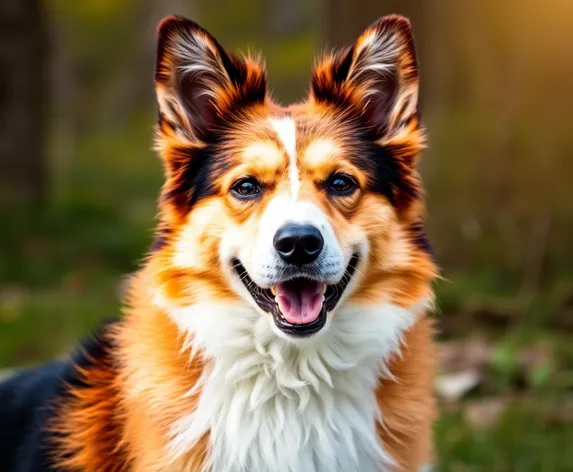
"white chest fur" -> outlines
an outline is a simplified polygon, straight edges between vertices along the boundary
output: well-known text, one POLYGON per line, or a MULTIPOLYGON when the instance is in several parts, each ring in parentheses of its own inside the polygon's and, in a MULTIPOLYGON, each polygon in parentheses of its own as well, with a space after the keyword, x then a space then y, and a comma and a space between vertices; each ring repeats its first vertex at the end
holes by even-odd
POLYGON ((344 307, 332 318, 323 334, 295 345, 277 337, 270 327, 268 318, 248 308, 206 305, 195 305, 172 313, 179 325, 191 335, 193 347, 201 349, 210 362, 209 368, 194 389, 202 391, 196 411, 173 424, 171 443, 175 457, 181 457, 208 431, 212 443, 207 468, 215 472, 370 472, 387 470, 393 464, 376 435, 376 424, 381 420, 374 394, 380 375, 389 375, 385 368, 385 361, 391 353, 399 349, 401 335, 414 321, 415 313, 389 304, 371 309, 344 307))

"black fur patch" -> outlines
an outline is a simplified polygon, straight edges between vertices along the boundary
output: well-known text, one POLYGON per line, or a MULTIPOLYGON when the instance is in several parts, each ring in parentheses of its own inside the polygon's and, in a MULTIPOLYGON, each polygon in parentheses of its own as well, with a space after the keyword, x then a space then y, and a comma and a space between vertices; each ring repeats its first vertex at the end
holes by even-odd
POLYGON ((179 212, 186 213, 202 199, 216 194, 217 190, 213 183, 223 173, 229 168, 229 163, 219 154, 218 146, 214 144, 204 148, 192 148, 177 150, 181 155, 173 160, 180 163, 174 171, 164 190, 162 197, 163 201, 172 203, 179 212))
POLYGON ((398 164, 388 149, 370 141, 361 144, 361 149, 353 159, 353 163, 363 170, 370 176, 369 187, 370 191, 381 194, 389 200, 392 205, 396 206, 396 193, 400 187, 400 173, 398 164))
POLYGON ((411 224, 408 229, 411 236, 411 239, 416 246, 421 250, 432 257, 432 259, 435 259, 435 254, 433 248, 427 235, 425 231, 422 221, 411 224))
POLYGON ((46 430, 46 425, 53 413, 51 403, 65 393, 64 381, 70 374, 70 364, 63 361, 57 361, 35 368, 24 370, 0 384, 0 470, 10 472, 42 472, 55 470, 50 466, 49 453, 49 434, 46 430))
POLYGON ((170 236, 172 232, 169 228, 160 226, 156 231, 155 237, 151 246, 151 252, 155 252, 161 250, 168 242, 170 236))
MULTIPOLYGON (((84 370, 90 367, 104 364, 110 366, 114 365, 114 359, 112 354, 114 349, 114 344, 111 339, 107 334, 116 321, 111 321, 104 325, 91 336, 82 341, 80 345, 71 357, 71 364, 76 367, 80 370, 84 370)), ((77 369, 73 367, 67 380, 72 387, 88 387, 83 376, 79 374, 77 369)))
POLYGON ((0 385, 0 472, 56 472, 50 460, 53 449, 51 445, 51 434, 47 429, 47 425, 55 413, 54 404, 65 397, 68 385, 79 387, 86 386, 75 366, 86 367, 111 356, 111 346, 101 333, 89 340, 85 341, 69 361, 56 361, 37 367, 23 370, 9 378, 0 385))

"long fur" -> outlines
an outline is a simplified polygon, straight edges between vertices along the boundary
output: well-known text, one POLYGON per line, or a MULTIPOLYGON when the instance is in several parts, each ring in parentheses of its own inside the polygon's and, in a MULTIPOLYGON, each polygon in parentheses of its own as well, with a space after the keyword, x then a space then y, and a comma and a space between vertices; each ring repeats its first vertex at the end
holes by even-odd
POLYGON ((314 69, 309 98, 286 109, 274 103, 267 90, 265 68, 258 60, 231 55, 199 25, 180 17, 168 17, 159 26, 155 80, 159 109, 155 146, 165 166, 165 182, 159 200, 157 238, 143 266, 132 278, 121 320, 108 324, 69 359, 20 373, 0 386, 0 470, 12 471, 293 472, 350 472, 419 471, 432 461, 432 426, 435 416, 432 382, 436 357, 430 313, 433 302, 432 282, 438 274, 423 226, 424 208, 422 185, 415 165, 426 142, 418 111, 419 74, 409 21, 390 15, 369 26, 352 46, 322 59, 314 69), (313 224, 323 236, 324 247, 316 262, 321 282, 331 287, 347 282, 336 305, 329 306, 324 328, 307 338, 296 338, 283 331, 251 295, 253 285, 267 291, 295 269, 285 266, 273 248, 273 238, 282 224, 313 224), (334 195, 329 184, 339 175, 351 176, 357 187, 351 192, 334 195), (256 181, 258 192, 250 198, 238 198, 234 188, 244 177, 256 181), (355 272, 347 270, 356 259, 355 272))

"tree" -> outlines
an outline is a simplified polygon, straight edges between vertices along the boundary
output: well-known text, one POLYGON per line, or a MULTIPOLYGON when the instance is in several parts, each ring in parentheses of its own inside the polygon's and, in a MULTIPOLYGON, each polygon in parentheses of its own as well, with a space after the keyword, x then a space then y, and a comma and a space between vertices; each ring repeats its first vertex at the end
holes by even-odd
POLYGON ((46 74, 46 33, 40 0, 1 0, 0 5, 0 67, 2 71, 0 78, 0 205, 40 204, 46 196, 46 185, 45 112, 47 85, 46 74))

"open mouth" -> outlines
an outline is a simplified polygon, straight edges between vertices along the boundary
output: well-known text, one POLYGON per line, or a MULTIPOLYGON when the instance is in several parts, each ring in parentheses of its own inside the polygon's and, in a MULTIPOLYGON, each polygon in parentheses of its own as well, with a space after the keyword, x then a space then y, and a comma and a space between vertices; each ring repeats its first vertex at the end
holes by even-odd
POLYGON ((268 289, 262 288, 255 284, 240 261, 236 259, 233 260, 233 268, 255 301, 263 311, 271 313, 276 326, 282 331, 292 336, 299 337, 308 337, 320 331, 325 325, 328 312, 332 311, 339 301, 354 273, 359 259, 358 254, 354 254, 351 259, 341 280, 336 284, 328 285, 321 281, 315 280, 302 276, 293 278, 279 283, 268 289))

